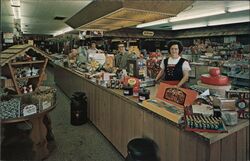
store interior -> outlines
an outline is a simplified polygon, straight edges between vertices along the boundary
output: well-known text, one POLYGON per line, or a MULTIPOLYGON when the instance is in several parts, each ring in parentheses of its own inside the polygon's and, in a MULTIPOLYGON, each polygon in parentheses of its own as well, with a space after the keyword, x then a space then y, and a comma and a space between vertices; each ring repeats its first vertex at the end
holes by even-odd
POLYGON ((170 161, 249 161, 249 119, 250 75, 249 71, 250 51, 250 1, 244 1, 137 1, 123 0, 119 1, 69 0, 1 0, 0 60, 1 64, 0 104, 1 136, 0 160, 95 161, 170 161))

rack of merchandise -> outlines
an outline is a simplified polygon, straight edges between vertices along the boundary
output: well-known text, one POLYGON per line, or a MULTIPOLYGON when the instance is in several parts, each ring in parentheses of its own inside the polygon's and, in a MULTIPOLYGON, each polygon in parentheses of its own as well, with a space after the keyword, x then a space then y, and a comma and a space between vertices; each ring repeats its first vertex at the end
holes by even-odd
POLYGON ((8 88, 15 91, 18 94, 28 93, 34 91, 38 87, 39 87, 43 79, 45 79, 45 70, 48 60, 46 53, 35 47, 27 44, 23 45, 16 45, 9 48, 1 52, 1 86, 4 88, 8 88))

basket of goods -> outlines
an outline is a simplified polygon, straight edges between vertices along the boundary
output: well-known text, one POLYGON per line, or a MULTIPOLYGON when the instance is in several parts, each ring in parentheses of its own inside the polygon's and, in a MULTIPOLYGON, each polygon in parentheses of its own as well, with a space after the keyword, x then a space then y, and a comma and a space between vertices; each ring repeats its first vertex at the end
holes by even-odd
POLYGON ((44 110, 54 106, 56 102, 56 89, 49 87, 42 86, 38 88, 34 91, 35 92, 19 95, 11 95, 1 96, 0 109, 0 115, 1 119, 6 119, 15 118, 19 117, 26 116, 38 113, 44 110))
POLYGON ((51 87, 45 86, 40 86, 32 96, 32 99, 37 100, 38 100, 39 104, 39 110, 40 112, 55 105, 56 103, 56 89, 51 87))

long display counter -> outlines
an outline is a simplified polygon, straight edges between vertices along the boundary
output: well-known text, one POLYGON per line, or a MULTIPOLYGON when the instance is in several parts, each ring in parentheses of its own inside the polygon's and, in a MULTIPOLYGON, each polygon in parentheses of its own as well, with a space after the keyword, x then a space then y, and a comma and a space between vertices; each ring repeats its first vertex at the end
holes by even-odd
MULTIPOLYGON (((160 155, 162 161, 244 161, 249 160, 249 120, 239 120, 239 123, 235 126, 227 127, 229 133, 212 133, 186 132, 182 127, 171 121, 143 107, 143 105, 138 103, 136 98, 124 96, 122 90, 109 89, 101 86, 85 78, 80 74, 70 69, 56 65, 54 65, 55 82, 60 89, 69 97, 76 91, 82 91, 86 93, 88 100, 88 117, 90 120, 99 130, 114 146, 124 157, 127 155, 127 143, 132 139, 136 137, 148 137, 154 140, 158 144, 160 155)), ((152 96, 157 87, 150 88, 152 96)))

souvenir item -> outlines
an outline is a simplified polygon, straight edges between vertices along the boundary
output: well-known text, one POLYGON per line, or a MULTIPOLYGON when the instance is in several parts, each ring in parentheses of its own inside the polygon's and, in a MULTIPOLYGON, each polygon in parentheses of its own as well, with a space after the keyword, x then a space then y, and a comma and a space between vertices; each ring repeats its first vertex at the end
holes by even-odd
POLYGON ((226 125, 231 125, 229 126, 236 125, 238 122, 238 115, 236 111, 223 111, 222 114, 222 118, 226 125))
POLYGON ((106 61, 104 65, 104 69, 109 72, 112 72, 112 69, 114 65, 114 55, 107 55, 106 57, 106 61))
POLYGON ((123 88, 124 89, 123 93, 125 96, 129 96, 133 95, 133 87, 128 85, 124 85, 123 88))
POLYGON ((160 70, 160 66, 162 59, 160 56, 162 55, 159 53, 152 52, 151 54, 150 52, 149 59, 148 61, 147 59, 146 65, 147 63, 146 67, 147 65, 147 75, 151 78, 156 78, 157 74, 157 72, 158 74, 160 70))
POLYGON ((27 87, 24 86, 23 88, 23 92, 24 94, 29 93, 27 91, 27 87))
POLYGON ((159 99, 149 99, 142 102, 144 108, 146 108, 151 111, 158 114, 163 117, 176 123, 179 124, 183 122, 183 118, 184 112, 183 108, 179 108, 176 106, 170 104, 166 102, 159 99))
POLYGON ((89 71, 89 72, 94 73, 100 66, 99 62, 94 60, 90 62, 87 66, 87 67, 89 71))
POLYGON ((37 69, 33 67, 32 66, 31 72, 32 70, 32 76, 34 76, 38 75, 38 73, 39 69, 37 69))
POLYGON ((140 90, 139 93, 139 102, 141 102, 150 98, 150 91, 144 88, 140 90))
POLYGON ((133 90, 133 97, 137 97, 136 98, 139 96, 139 88, 138 87, 134 87, 133 90))
POLYGON ((32 76, 31 75, 32 72, 30 68, 26 68, 25 71, 26 77, 32 76))
POLYGON ((209 70, 209 74, 202 74, 200 78, 201 82, 205 84, 212 85, 220 86, 227 85, 229 84, 229 80, 227 76, 224 76, 220 75, 220 69, 218 68, 212 68, 209 70))
POLYGON ((160 83, 160 85, 158 88, 157 95, 156 93, 156 98, 160 99, 169 103, 183 108, 185 106, 191 105, 196 98, 197 98, 198 94, 198 93, 192 90, 183 88, 177 88, 174 86, 164 83, 160 83))
POLYGON ((29 85, 29 92, 33 92, 33 90, 32 85, 29 85))

